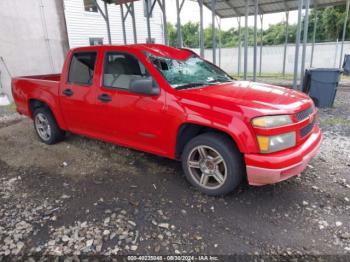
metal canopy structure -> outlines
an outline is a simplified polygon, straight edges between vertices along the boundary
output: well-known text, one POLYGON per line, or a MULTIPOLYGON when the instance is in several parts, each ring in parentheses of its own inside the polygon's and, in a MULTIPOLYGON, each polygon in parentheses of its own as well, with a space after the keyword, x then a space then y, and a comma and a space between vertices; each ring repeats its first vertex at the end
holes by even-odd
MULTIPOLYGON (((298 88, 299 47, 302 39, 303 40, 302 49, 301 66, 299 79, 303 79, 305 68, 306 50, 308 34, 308 25, 309 9, 313 8, 316 13, 318 8, 322 7, 342 5, 346 3, 346 12, 343 30, 340 59, 340 68, 343 54, 343 48, 345 37, 349 8, 349 0, 202 0, 203 5, 212 11, 213 16, 218 16, 221 18, 231 18, 235 17, 239 18, 244 16, 245 37, 244 44, 243 79, 247 80, 248 68, 248 16, 254 16, 254 37, 253 60, 253 81, 256 81, 257 71, 257 22, 259 14, 262 28, 263 15, 265 14, 286 12, 285 40, 282 69, 283 76, 285 76, 285 67, 288 42, 288 29, 289 11, 298 10, 298 18, 295 50, 293 84, 293 88, 298 88), (303 36, 301 39, 301 27, 302 21, 304 22, 303 36), (302 10, 305 9, 304 19, 302 19, 302 10)), ((317 29, 317 16, 315 16, 312 41, 311 64, 312 66, 316 31, 317 29)), ((216 52, 215 23, 212 24, 213 32, 213 62, 215 63, 216 52)), ((259 75, 261 75, 262 53, 262 43, 260 43, 260 62, 259 75)), ((240 56, 240 43, 239 47, 238 63, 239 67, 238 72, 239 74, 241 61, 240 56)), ((239 29, 239 43, 241 37, 239 29)), ((239 21, 239 28, 241 25, 239 21)))
MULTIPOLYGON (((134 3, 140 0, 103 0, 105 7, 105 11, 102 10, 96 0, 94 0, 96 5, 106 22, 109 44, 111 44, 111 36, 109 23, 108 12, 107 4, 114 4, 120 6, 122 25, 124 44, 127 44, 126 32, 125 23, 129 14, 132 20, 133 32, 134 43, 137 44, 137 31, 135 19, 135 12, 134 3), (124 8, 127 10, 124 13, 124 8)), ((146 10, 147 28, 148 42, 151 43, 152 41, 151 34, 151 30, 150 19, 152 16, 155 5, 158 4, 162 12, 163 16, 163 21, 164 25, 168 24, 167 23, 166 10, 166 0, 144 0, 145 5, 147 6, 146 10)), ((164 31, 163 29, 164 37, 164 43, 168 44, 167 28, 168 27, 164 26, 164 31)), ((178 33, 178 39, 181 38, 181 34, 178 33)), ((181 8, 182 8, 184 0, 182 0, 181 8)), ((178 24, 179 22, 179 12, 178 10, 178 24)))
MULTIPOLYGON (((248 16, 255 14, 255 5, 254 0, 216 0, 216 9, 215 11, 216 15, 222 18, 230 18, 234 17, 245 16, 245 5, 248 1, 248 16)), ((298 10, 298 4, 299 0, 259 0, 259 12, 263 14, 276 13, 294 10, 298 10)), ((318 0, 318 7, 320 8, 329 6, 333 6, 345 4, 346 0, 318 0)), ((211 0, 204 0, 203 3, 207 8, 211 9, 211 0)), ((312 8, 315 1, 311 1, 310 5, 312 8)))
MULTIPOLYGON (((263 15, 265 14, 285 12, 286 17, 284 50, 282 68, 282 73, 285 77, 286 60, 286 56, 288 45, 288 33, 289 11, 298 10, 298 18, 295 47, 294 64, 293 88, 298 88, 298 80, 303 79, 305 67, 307 38, 308 34, 308 25, 309 9, 312 8, 316 14, 318 8, 341 5, 346 4, 345 17, 341 41, 340 68, 343 55, 343 48, 346 32, 346 26, 348 19, 350 0, 190 0, 198 3, 199 7, 199 41, 200 55, 204 57, 203 6, 207 7, 212 13, 211 19, 212 33, 212 50, 213 54, 212 61, 216 65, 216 58, 217 38, 216 29, 217 19, 230 18, 236 17, 238 22, 238 66, 237 70, 239 76, 241 69, 241 43, 244 42, 243 63, 243 79, 247 81, 248 67, 248 16, 254 16, 254 32, 253 67, 253 81, 256 81, 257 71, 257 64, 258 48, 257 44, 258 18, 260 15, 260 29, 259 76, 261 76, 262 58, 263 44, 262 46, 263 22, 263 15), (298 76, 299 64, 299 49, 302 40, 302 52, 300 73, 298 76), (241 32, 242 24, 241 17, 244 17, 244 41, 241 40, 242 36, 241 32), (303 37, 301 35, 302 20, 304 22, 303 37), (304 16, 302 16, 302 10, 306 10, 304 16)), ((134 43, 137 43, 137 30, 135 22, 134 2, 140 0, 102 0, 104 3, 104 11, 98 4, 96 0, 94 0, 98 8, 106 23, 109 43, 111 44, 111 34, 108 13, 108 4, 113 4, 120 5, 124 43, 127 44, 125 28, 125 24, 128 14, 132 19, 134 43)), ((166 0, 143 0, 146 7, 147 31, 148 38, 147 42, 152 42, 150 20, 155 6, 157 3, 162 12, 164 28, 164 43, 168 45, 166 6, 166 0)), ((177 27, 177 47, 182 48, 183 43, 181 29, 181 21, 180 16, 186 0, 176 0, 177 27)), ((312 67, 316 30, 317 32, 317 16, 314 16, 314 23, 310 64, 312 67)), ((221 55, 220 48, 221 46, 219 38, 219 64, 221 55)))

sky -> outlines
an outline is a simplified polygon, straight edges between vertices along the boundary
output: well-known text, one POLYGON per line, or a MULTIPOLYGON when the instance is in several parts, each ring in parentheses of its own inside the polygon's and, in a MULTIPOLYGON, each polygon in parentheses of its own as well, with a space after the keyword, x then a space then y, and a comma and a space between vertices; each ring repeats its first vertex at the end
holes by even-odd
MULTIPOLYGON (((193 22, 199 22, 199 7, 197 2, 191 1, 185 1, 183 8, 181 12, 181 24, 184 24, 190 21, 193 22)), ((278 13, 274 14, 268 14, 264 15, 263 26, 264 30, 268 28, 270 24, 275 24, 285 20, 285 13, 278 13)), ((177 20, 176 13, 176 0, 170 0, 166 2, 167 16, 168 22, 170 22, 175 25, 177 20)), ((222 30, 227 30, 232 27, 238 27, 237 18, 226 18, 221 20, 221 26, 222 30)), ((211 11, 205 7, 203 9, 204 20, 203 18, 204 28, 211 24, 211 11)), ((297 24, 297 11, 292 11, 289 15, 289 24, 297 24)), ((248 26, 254 26, 254 17, 250 16, 248 20, 248 26)), ((258 19, 258 25, 260 28, 260 19, 258 19)))

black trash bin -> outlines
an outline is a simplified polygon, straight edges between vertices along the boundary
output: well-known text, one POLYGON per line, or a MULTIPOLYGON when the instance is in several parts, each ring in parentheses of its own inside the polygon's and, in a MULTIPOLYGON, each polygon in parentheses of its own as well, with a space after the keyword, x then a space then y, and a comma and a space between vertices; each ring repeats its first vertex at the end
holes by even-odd
POLYGON ((313 100, 316 106, 321 108, 332 107, 334 102, 342 70, 333 68, 315 68, 306 70, 305 75, 303 81, 303 92, 308 94, 313 100))

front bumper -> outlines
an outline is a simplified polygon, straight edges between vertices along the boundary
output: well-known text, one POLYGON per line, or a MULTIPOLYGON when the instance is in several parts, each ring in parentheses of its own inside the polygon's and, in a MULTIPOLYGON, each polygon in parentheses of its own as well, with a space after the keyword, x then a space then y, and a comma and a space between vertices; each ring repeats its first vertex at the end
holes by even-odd
POLYGON ((293 176, 299 175, 306 167, 309 162, 317 153, 322 140, 322 135, 319 128, 316 126, 313 131, 304 143, 295 148, 267 155, 263 154, 245 154, 245 158, 248 183, 251 185, 259 186, 269 184, 273 184, 287 179, 293 176))

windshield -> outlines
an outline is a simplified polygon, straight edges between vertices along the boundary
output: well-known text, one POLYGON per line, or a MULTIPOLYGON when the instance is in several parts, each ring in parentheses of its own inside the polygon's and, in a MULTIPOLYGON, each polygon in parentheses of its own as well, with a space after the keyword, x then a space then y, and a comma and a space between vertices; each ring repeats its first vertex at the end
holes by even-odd
POLYGON ((163 57, 158 57, 148 54, 148 58, 153 64, 163 75, 172 87, 176 89, 181 89, 190 88, 207 85, 213 84, 219 82, 228 82, 233 80, 231 77, 219 68, 212 64, 196 56, 192 56, 185 60, 179 60, 163 57))

